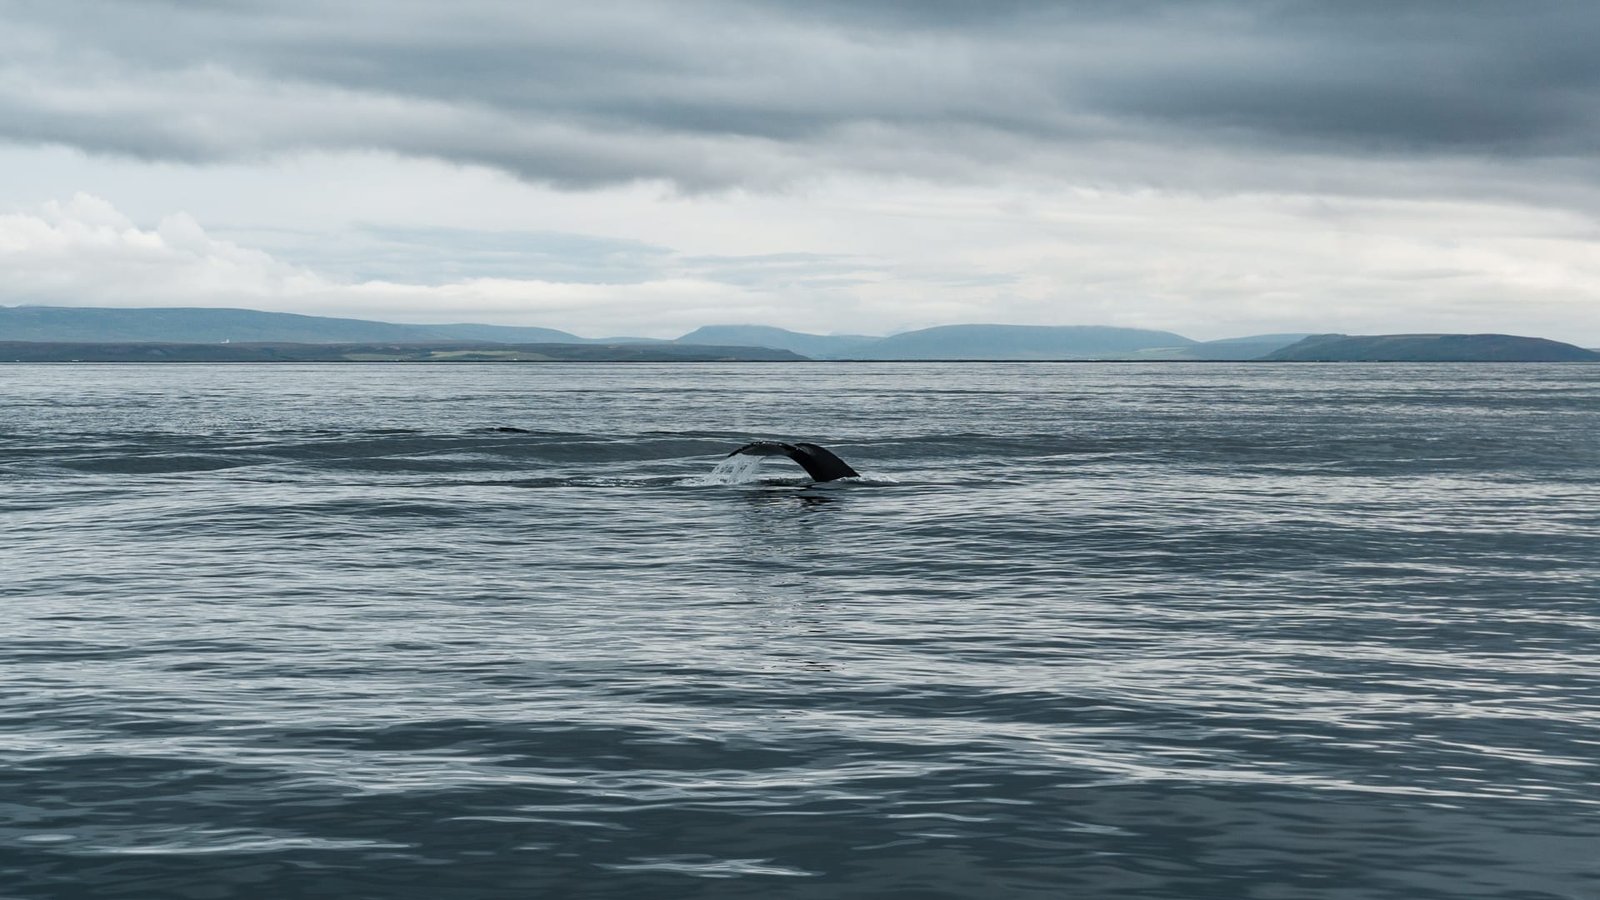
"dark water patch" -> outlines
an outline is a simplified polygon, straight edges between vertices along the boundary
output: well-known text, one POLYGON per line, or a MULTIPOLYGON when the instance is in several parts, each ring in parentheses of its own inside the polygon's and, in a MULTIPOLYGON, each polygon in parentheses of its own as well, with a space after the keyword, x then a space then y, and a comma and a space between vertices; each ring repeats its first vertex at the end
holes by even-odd
POLYGON ((163 474, 187 472, 207 472, 258 464, 264 461, 261 457, 167 454, 151 456, 130 455, 126 456, 92 457, 64 460, 56 464, 61 468, 92 474, 163 474))

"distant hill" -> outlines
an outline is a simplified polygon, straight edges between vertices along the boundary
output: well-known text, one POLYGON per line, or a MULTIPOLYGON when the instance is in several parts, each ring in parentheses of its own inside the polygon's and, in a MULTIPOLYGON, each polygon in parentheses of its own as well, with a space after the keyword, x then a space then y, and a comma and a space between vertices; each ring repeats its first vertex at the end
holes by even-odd
POLYGON ((941 326, 898 334, 852 349, 851 358, 897 360, 924 359, 971 359, 1030 360, 1127 358, 1138 350, 1185 347, 1197 343, 1172 332, 1099 326, 1031 326, 978 324, 941 326))
POLYGON ((1448 362, 1527 362, 1600 361, 1600 354, 1569 344, 1545 339, 1498 334, 1416 334, 1361 336, 1327 334, 1311 336, 1264 356, 1266 361, 1448 362))
POLYGON ((1169 348, 1159 348, 1137 351, 1129 355, 1130 359, 1170 361, 1242 361, 1255 360, 1284 347, 1295 343, 1309 336, 1305 333, 1260 335, 1193 343, 1186 346, 1169 348))
MULTIPOLYGON (((716 325, 701 327, 673 341, 644 338, 585 338, 551 328, 474 324, 421 325, 225 308, 0 307, 0 342, 41 342, 61 344, 265 345, 402 345, 454 352, 461 347, 494 344, 543 358, 590 358, 517 348, 591 344, 611 358, 637 358, 616 348, 637 345, 658 347, 660 359, 689 358, 670 348, 681 348, 693 358, 712 358, 717 347, 744 359, 759 349, 787 355, 769 358, 859 360, 1147 360, 1552 361, 1600 359, 1600 353, 1545 339, 1500 335, 1392 335, 1374 336, 1273 334, 1200 342, 1166 331, 1098 326, 947 325, 879 337, 859 335, 817 335, 760 325, 716 325)), ((285 354, 306 360, 313 351, 257 349, 241 354, 285 354)), ((197 349, 187 349, 185 359, 203 356, 197 349)), ((74 359, 96 355, 82 351, 74 359)))
POLYGON ((704 344, 728 344, 782 348, 820 359, 1054 359, 1106 358, 1140 360, 1252 360, 1309 336, 1303 333, 1259 335, 1200 343, 1170 332, 1083 326, 954 325, 938 327, 880 338, 858 335, 817 335, 764 326, 746 325, 703 326, 678 340, 704 344))
MULTIPOLYGON (((406 325, 401 327, 425 331, 434 336, 467 341, 487 341, 507 343, 579 343, 588 340, 557 329, 537 327, 470 324, 424 325, 406 325)), ((613 341, 626 343, 631 341, 613 341)))
POLYGON ((705 345, 760 346, 787 350, 814 358, 836 358, 849 356, 856 351, 881 339, 874 337, 855 335, 820 335, 796 332, 776 327, 753 325, 712 325, 699 328, 681 337, 677 341, 705 345))
POLYGON ((221 343, 226 342, 284 342, 307 343, 480 340, 532 343, 579 343, 585 339, 555 329, 481 325, 415 325, 226 308, 91 308, 87 307, 0 307, 0 341, 221 343))
POLYGON ((520 362, 545 361, 630 362, 753 361, 799 361, 805 358, 788 351, 756 347, 705 346, 661 343, 627 344, 582 343, 516 344, 481 342, 443 342, 427 344, 395 342, 348 343, 283 343, 261 342, 185 344, 142 341, 112 342, 0 342, 0 362, 520 362))

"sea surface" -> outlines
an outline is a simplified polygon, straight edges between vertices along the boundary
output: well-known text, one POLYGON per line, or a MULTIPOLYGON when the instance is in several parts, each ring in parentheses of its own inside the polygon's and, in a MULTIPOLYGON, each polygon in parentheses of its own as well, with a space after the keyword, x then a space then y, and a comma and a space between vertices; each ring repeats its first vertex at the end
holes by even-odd
POLYGON ((1600 365, 932 364, 0 365, 0 898, 1093 898, 1377 900, 1600 898, 1600 365), (719 466, 728 451, 751 439, 811 440, 835 449, 863 478, 813 486, 789 460, 719 466))

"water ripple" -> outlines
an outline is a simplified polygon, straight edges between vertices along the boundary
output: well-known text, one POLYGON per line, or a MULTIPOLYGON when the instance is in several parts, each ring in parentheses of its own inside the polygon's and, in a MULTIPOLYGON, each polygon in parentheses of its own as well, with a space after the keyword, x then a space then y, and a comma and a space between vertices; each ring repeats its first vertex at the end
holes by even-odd
POLYGON ((9 625, 0 632, 0 892, 25 897, 712 897, 1579 898, 1594 897, 1600 743, 1600 439, 1600 369, 1590 366, 906 365, 762 366, 10 366, 0 413, 0 560, 9 625), (826 442, 866 477, 812 487, 784 459, 714 475, 726 451, 753 438, 826 442))

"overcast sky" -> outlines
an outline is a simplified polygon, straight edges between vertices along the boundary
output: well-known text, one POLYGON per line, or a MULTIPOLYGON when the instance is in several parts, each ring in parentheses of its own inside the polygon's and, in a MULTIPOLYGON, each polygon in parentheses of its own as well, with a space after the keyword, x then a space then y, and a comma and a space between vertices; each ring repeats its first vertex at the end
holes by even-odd
POLYGON ((1146 325, 1204 338, 1287 331, 1504 331, 1600 345, 1600 3, 1449 0, 1150 0, 858 0, 646 2, 507 0, 0 0, 0 304, 232 306, 421 322, 472 321, 559 327, 589 335, 673 336, 701 324, 751 322, 822 332, 880 333, 955 322, 1146 325))

